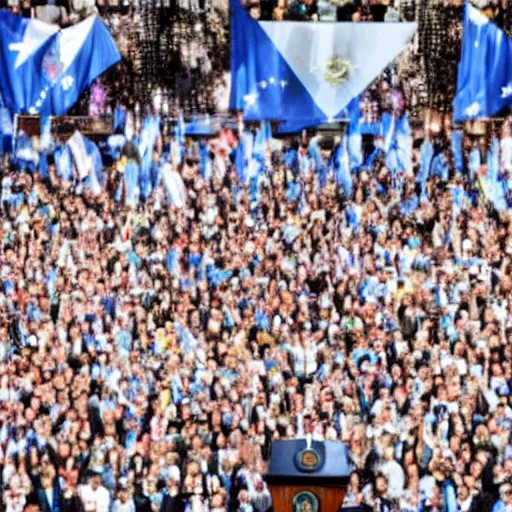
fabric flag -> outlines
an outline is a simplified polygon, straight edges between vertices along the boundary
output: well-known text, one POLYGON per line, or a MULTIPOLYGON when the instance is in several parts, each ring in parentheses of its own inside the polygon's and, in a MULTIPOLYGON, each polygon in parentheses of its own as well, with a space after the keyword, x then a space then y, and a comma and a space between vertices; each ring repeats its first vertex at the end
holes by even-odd
POLYGON ((91 171, 92 165, 92 161, 88 157, 83 136, 79 131, 75 131, 72 137, 66 142, 71 151, 77 173, 77 177, 80 181, 88 176, 91 171))
POLYGON ((420 155, 420 167, 419 174, 417 180, 421 188, 421 196, 425 196, 427 193, 427 183, 430 174, 430 170, 434 156, 434 150, 432 144, 429 140, 425 140, 421 146, 420 155))
POLYGON ((22 131, 18 133, 16 144, 16 158, 22 170, 30 170, 32 173, 39 164, 39 153, 33 148, 30 140, 28 136, 22 131))
POLYGON ((40 121, 41 127, 41 149, 46 150, 50 148, 52 142, 51 131, 52 122, 51 117, 41 117, 40 121))
POLYGON ((348 148, 350 159, 350 166, 351 170, 355 170, 364 164, 364 158, 362 142, 362 135, 365 133, 370 133, 375 134, 380 133, 380 123, 376 123, 378 126, 378 131, 374 133, 367 130, 367 126, 362 122, 363 118, 361 114, 359 106, 360 102, 360 97, 358 96, 351 101, 347 108, 347 113, 349 121, 348 130, 348 148))
POLYGON ((208 182, 211 180, 213 172, 212 160, 210 156, 209 148, 207 142, 201 141, 199 146, 200 164, 200 171, 202 176, 204 180, 208 182))
POLYGON ((106 27, 96 15, 68 28, 61 29, 56 25, 47 24, 36 19, 30 19, 15 15, 6 10, 0 10, 0 90, 5 106, 18 113, 26 112, 45 116, 65 114, 78 99, 81 92, 91 84, 94 79, 120 60, 120 55, 106 27))
POLYGON ((364 115, 361 109, 361 96, 357 96, 350 102, 346 109, 347 118, 350 120, 350 132, 356 131, 360 134, 377 135, 381 134, 381 123, 380 118, 377 122, 369 123, 365 122, 364 115))
POLYGON ((83 136, 79 131, 75 131, 72 137, 67 141, 67 145, 70 149, 77 175, 77 179, 84 182, 91 192, 95 195, 99 195, 102 189, 101 184, 102 163, 98 148, 94 143, 83 136))
POLYGON ((213 123, 209 115, 207 115, 202 119, 192 118, 190 122, 185 124, 185 134, 188 136, 200 136, 211 137, 219 131, 218 123, 213 123))
POLYGON ((431 169, 432 176, 436 176, 440 177, 443 182, 447 182, 449 178, 449 163, 445 153, 442 151, 435 156, 432 162, 431 169))
POLYGON ((57 147, 54 153, 55 164, 58 177, 65 181, 71 181, 73 177, 72 166, 73 161, 70 149, 68 145, 62 145, 57 147))
POLYGON ((452 132, 451 144, 452 154, 454 166, 458 173, 462 173, 464 169, 464 163, 463 144, 464 132, 460 130, 456 130, 452 132))
MULTIPOLYGON (((12 151, 13 124, 13 122, 11 114, 8 109, 0 107, 0 154, 7 153, 12 151)), ((0 98, 1 100, 1 93, 0 98)))
POLYGON ((174 130, 175 137, 177 140, 181 145, 185 143, 186 131, 186 126, 182 112, 180 112, 178 120, 174 130))
POLYGON ((140 180, 140 168, 137 162, 131 159, 126 164, 124 171, 124 173, 117 192, 116 199, 119 203, 122 197, 123 188, 124 186, 124 204, 133 208, 138 203, 140 195, 140 190, 139 186, 140 180))
POLYGON ((235 151, 235 170, 239 181, 244 184, 246 181, 247 173, 246 169, 245 148, 245 138, 242 136, 237 147, 235 151))
POLYGON ((471 183, 477 177, 481 164, 481 156, 480 152, 478 148, 473 148, 470 152, 468 165, 471 183))
POLYGON ((382 124, 382 133, 384 140, 384 150, 387 154, 391 149, 396 135, 395 131, 396 129, 396 125, 397 121, 395 115, 390 115, 386 113, 383 117, 382 124))
POLYGON ((415 23, 384 24, 380 23, 357 23, 259 22, 252 19, 238 0, 231 0, 231 72, 232 76, 230 109, 243 111, 245 120, 272 120, 306 124, 315 121, 317 125, 325 121, 337 119, 352 99, 363 91, 407 45, 417 29, 415 23))
POLYGON ((252 157, 256 159, 259 163, 263 163, 265 159, 267 138, 268 132, 265 126, 265 122, 262 121, 260 128, 257 129, 256 134, 254 139, 254 143, 252 157))
POLYGON ((348 148, 350 160, 350 167, 352 171, 356 170, 363 165, 364 159, 362 143, 362 134, 353 132, 348 135, 348 148))
POLYGON ((170 205, 180 209, 184 207, 186 203, 187 197, 186 189, 182 177, 177 171, 173 170, 171 164, 165 163, 162 168, 162 178, 167 194, 168 200, 170 205))
POLYGON ((458 71, 457 90, 454 102, 454 119, 458 122, 470 119, 492 117, 505 108, 512 105, 512 40, 477 8, 466 2, 464 20, 461 58, 458 71))
POLYGON ((386 165, 396 179, 398 173, 404 173, 408 171, 412 168, 412 132, 407 115, 404 115, 397 119, 396 116, 384 113, 382 117, 382 132, 384 139, 384 150, 386 153, 386 165))
POLYGON ((313 159, 315 167, 315 171, 317 178, 318 184, 321 190, 326 186, 328 178, 328 168, 321 153, 319 142, 319 136, 315 136, 310 141, 308 149, 310 154, 313 159))
POLYGON ((139 152, 141 156, 140 179, 140 190, 142 199, 145 200, 150 196, 152 191, 151 170, 153 162, 153 150, 160 134, 160 122, 159 118, 148 117, 144 119, 143 126, 140 137, 139 152))
POLYGON ((184 154, 184 146, 186 138, 186 127, 182 111, 180 112, 176 126, 174 128, 174 140, 171 145, 171 162, 176 165, 181 164, 184 154))
POLYGON ((254 143, 254 135, 250 132, 244 132, 240 138, 236 152, 235 164, 236 172, 241 184, 247 185, 250 173, 249 164, 252 160, 254 143))
POLYGON ((350 170, 350 164, 347 145, 348 146, 347 136, 344 136, 341 142, 336 149, 334 155, 333 162, 335 173, 335 178, 338 185, 343 190, 345 197, 349 198, 352 197, 352 190, 353 186, 352 177, 350 170))
POLYGON ((99 147, 91 140, 85 137, 84 136, 85 147, 90 159, 92 163, 91 170, 92 172, 86 182, 92 192, 96 194, 101 193, 101 189, 105 184, 104 168, 103 161, 99 147))
POLYGON ((315 164, 316 169, 319 170, 323 165, 323 159, 320 151, 319 142, 319 136, 315 136, 310 141, 308 149, 311 156, 315 164))
POLYGON ((115 109, 114 116, 114 123, 113 127, 114 133, 124 133, 124 128, 126 117, 126 111, 125 107, 119 106, 115 109))
POLYGON ((499 141, 496 139, 493 140, 487 154, 487 171, 485 175, 480 177, 480 185, 485 198, 490 201, 496 210, 501 212, 507 210, 507 203, 503 186, 499 178, 499 141))

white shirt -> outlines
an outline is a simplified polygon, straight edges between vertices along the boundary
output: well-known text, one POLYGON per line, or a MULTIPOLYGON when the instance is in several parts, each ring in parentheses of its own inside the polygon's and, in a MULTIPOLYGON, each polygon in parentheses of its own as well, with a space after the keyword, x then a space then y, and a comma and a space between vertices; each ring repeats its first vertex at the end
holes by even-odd
POLYGON ((119 499, 115 501, 114 505, 113 512, 134 512, 136 511, 134 502, 131 498, 125 503, 123 504, 119 499))
POLYGON ((101 486, 94 491, 90 484, 80 486, 79 491, 79 496, 84 506, 85 512, 109 512, 110 498, 108 491, 105 487, 101 486))
POLYGON ((402 468, 394 459, 383 464, 381 468, 381 472, 387 477, 388 483, 388 491, 389 497, 393 499, 400 498, 403 492, 405 483, 405 474, 402 468))
POLYGON ((294 370, 296 374, 302 374, 306 376, 309 376, 315 373, 317 369, 317 363, 316 359, 317 351, 318 350, 316 346, 312 345, 304 347, 300 345, 296 345, 291 347, 291 351, 294 358, 294 370))

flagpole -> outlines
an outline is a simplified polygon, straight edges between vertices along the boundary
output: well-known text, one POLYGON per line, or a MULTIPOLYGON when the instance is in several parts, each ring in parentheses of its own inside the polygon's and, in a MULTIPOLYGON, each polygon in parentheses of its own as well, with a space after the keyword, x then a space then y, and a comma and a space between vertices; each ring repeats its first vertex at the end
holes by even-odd
POLYGON ((13 123, 13 134, 12 149, 14 155, 16 151, 17 132, 18 130, 18 114, 16 113, 14 114, 13 123))

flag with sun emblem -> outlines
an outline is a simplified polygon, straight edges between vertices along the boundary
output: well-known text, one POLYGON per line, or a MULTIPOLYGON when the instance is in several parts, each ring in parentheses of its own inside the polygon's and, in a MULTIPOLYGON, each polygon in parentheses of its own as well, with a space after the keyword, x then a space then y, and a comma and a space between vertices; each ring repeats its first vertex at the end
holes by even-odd
POLYGON ((246 120, 266 120, 285 121, 289 124, 317 124, 338 118, 351 100, 367 88, 371 83, 406 47, 417 29, 416 23, 261 22, 252 19, 238 0, 231 0, 231 87, 230 108, 242 111, 246 120))
POLYGON ((97 16, 93 16, 75 25, 65 29, 33 19, 24 18, 13 14, 6 10, 0 10, 0 92, 4 105, 14 112, 36 114, 43 116, 59 116, 65 114, 78 99, 82 91, 97 77, 120 60, 120 55, 106 27, 97 16))

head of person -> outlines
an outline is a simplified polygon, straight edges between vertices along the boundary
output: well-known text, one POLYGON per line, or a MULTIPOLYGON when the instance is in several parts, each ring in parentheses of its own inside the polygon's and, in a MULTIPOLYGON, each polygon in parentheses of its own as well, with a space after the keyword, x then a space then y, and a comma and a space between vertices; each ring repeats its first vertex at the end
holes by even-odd
POLYGON ((500 498, 505 505, 508 506, 512 505, 512 484, 508 483, 504 483, 499 487, 500 498))

